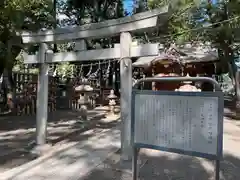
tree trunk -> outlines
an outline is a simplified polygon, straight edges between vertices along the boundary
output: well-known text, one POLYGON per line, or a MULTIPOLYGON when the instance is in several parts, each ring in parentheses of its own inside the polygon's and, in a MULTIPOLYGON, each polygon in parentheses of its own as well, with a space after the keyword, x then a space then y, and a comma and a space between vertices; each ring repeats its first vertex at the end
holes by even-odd
POLYGON ((15 83, 13 78, 12 71, 14 64, 15 59, 18 54, 20 53, 21 49, 22 48, 14 48, 11 41, 8 41, 7 44, 7 56, 5 60, 5 65, 4 69, 3 74, 4 93, 6 100, 6 105, 9 111, 10 112, 14 112, 15 108, 14 102, 15 100, 15 83))
POLYGON ((236 108, 239 113, 240 111, 240 83, 239 85, 240 79, 240 72, 238 71, 236 71, 235 74, 235 85, 236 99, 236 108))
POLYGON ((15 85, 12 75, 12 70, 8 71, 9 70, 5 69, 3 75, 3 87, 5 102, 6 108, 7 108, 9 112, 14 112, 15 108, 14 103, 14 96, 15 98, 14 93, 15 95, 14 91, 15 87, 14 89, 14 83, 15 85))
MULTIPOLYGON (((235 95, 235 100, 236 116, 239 117, 240 117, 240 72, 238 71, 238 67, 234 67, 233 69, 232 67, 233 73, 233 77, 232 77, 234 81, 235 95)), ((234 66, 236 66, 235 63, 234 66)))
MULTIPOLYGON (((230 76, 232 80, 235 92, 235 100, 236 116, 239 117, 240 117, 240 83, 239 85, 240 81, 240 76, 237 65, 235 64, 235 60, 234 56, 228 56, 229 72, 230 76)), ((232 53, 230 54, 233 54, 233 50, 232 53)))

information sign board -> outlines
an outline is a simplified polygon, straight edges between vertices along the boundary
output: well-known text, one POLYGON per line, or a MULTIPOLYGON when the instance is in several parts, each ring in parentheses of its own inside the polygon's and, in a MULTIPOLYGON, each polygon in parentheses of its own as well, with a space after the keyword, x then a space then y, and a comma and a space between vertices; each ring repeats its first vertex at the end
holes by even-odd
POLYGON ((133 110, 132 114, 133 118, 132 124, 133 132, 133 142, 135 147, 157 149, 170 152, 173 152, 212 159, 217 159, 221 158, 222 152, 223 110, 223 101, 221 92, 174 92, 170 91, 166 92, 162 91, 157 91, 137 90, 133 92, 133 110))

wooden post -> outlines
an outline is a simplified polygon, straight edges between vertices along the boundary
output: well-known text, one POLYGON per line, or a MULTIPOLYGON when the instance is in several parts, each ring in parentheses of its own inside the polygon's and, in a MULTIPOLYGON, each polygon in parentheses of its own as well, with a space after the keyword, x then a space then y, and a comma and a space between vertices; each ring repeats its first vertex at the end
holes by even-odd
POLYGON ((121 105, 121 119, 122 123, 121 136, 121 143, 122 155, 121 159, 124 160, 130 160, 132 156, 131 139, 131 103, 132 83, 132 62, 130 57, 131 55, 130 53, 132 41, 131 34, 128 32, 123 32, 125 33, 121 33, 120 38, 121 57, 120 66, 120 77, 121 89, 120 87, 121 95, 120 101, 121 105))
POLYGON ((38 82, 37 97, 37 123, 36 132, 37 136, 36 139, 37 149, 37 153, 42 153, 42 148, 45 147, 46 143, 47 126, 48 110, 48 64, 44 63, 47 49, 47 45, 43 43, 40 46, 39 54, 38 55, 40 63, 39 66, 38 82))

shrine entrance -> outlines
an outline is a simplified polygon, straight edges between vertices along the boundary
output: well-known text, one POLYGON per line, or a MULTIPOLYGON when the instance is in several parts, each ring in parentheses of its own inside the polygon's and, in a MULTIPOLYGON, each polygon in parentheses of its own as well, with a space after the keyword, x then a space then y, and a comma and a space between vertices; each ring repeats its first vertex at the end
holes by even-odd
MULTIPOLYGON (((22 35, 23 44, 39 44, 40 48, 37 54, 31 55, 25 53, 24 58, 24 64, 36 64, 39 70, 38 75, 37 100, 37 114, 36 119, 37 123, 36 134, 36 143, 40 150, 46 143, 46 137, 48 113, 48 86, 49 80, 48 78, 49 64, 65 62, 98 61, 110 59, 118 59, 120 63, 120 89, 121 95, 120 99, 122 127, 121 134, 122 159, 127 159, 131 158, 131 141, 130 137, 131 131, 131 103, 132 81, 132 63, 131 58, 135 57, 150 56, 154 56, 158 55, 158 44, 147 44, 133 45, 131 33, 140 32, 145 32, 162 25, 166 22, 169 16, 168 6, 163 8, 154 10, 114 20, 110 20, 98 23, 85 25, 72 28, 58 28, 60 29, 42 31, 37 33, 23 32, 22 35), (113 48, 88 50, 86 44, 85 40, 114 36, 120 36, 120 44, 116 44, 113 48), (55 43, 74 41, 76 45, 74 52, 63 52, 55 53, 47 47, 55 43)), ((87 86, 80 86, 76 91, 82 92, 83 91, 88 93, 87 86)))

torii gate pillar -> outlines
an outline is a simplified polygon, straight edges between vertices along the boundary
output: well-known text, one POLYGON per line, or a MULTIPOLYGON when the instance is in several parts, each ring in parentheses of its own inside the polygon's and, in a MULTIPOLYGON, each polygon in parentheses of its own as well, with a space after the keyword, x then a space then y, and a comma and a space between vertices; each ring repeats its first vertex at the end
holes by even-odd
POLYGON ((40 44, 40 49, 38 54, 38 58, 41 63, 37 64, 39 65, 38 79, 37 98, 37 102, 36 123, 36 146, 33 151, 34 154, 40 155, 48 149, 48 145, 46 143, 47 129, 48 109, 48 64, 43 62, 45 62, 46 54, 48 50, 47 44, 43 43, 40 44))
POLYGON ((132 82, 132 63, 131 56, 130 51, 131 53, 132 38, 130 33, 128 32, 122 32, 120 36, 120 47, 121 51, 120 70, 120 88, 121 96, 120 100, 121 112, 121 121, 122 125, 121 130, 121 142, 122 160, 130 160, 132 156, 131 139, 131 104, 132 82))

